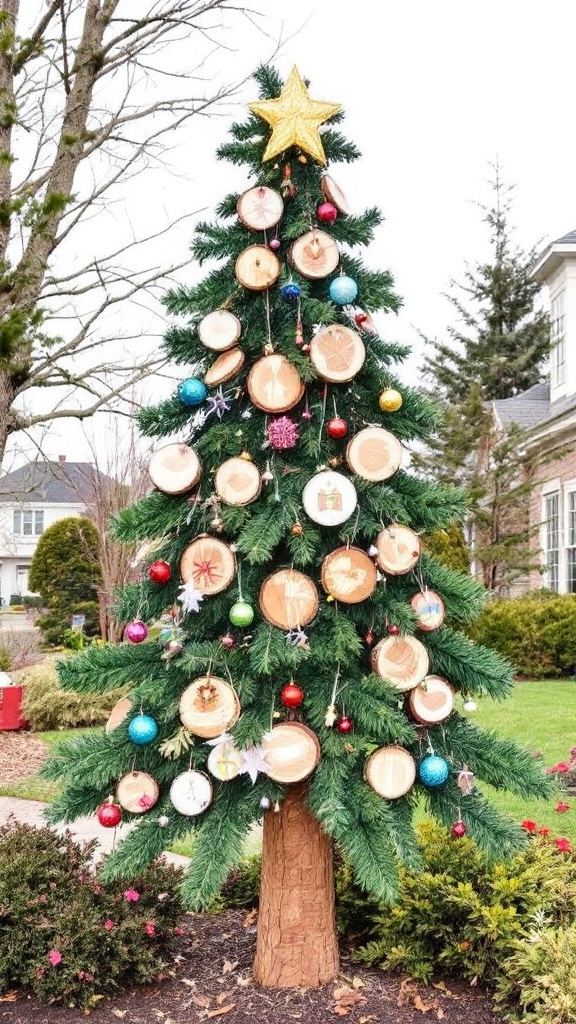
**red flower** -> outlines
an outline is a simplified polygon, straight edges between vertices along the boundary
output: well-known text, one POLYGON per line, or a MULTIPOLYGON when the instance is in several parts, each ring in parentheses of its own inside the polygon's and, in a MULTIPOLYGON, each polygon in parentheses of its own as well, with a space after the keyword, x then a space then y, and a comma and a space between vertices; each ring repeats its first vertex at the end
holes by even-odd
POLYGON ((562 837, 554 840, 556 847, 562 852, 570 852, 571 848, 570 840, 566 838, 562 837))
POLYGON ((112 930, 115 926, 114 922, 110 919, 107 919, 104 923, 104 928, 107 930, 112 930))
POLYGON ((62 956, 60 952, 55 949, 51 949, 48 955, 48 959, 50 963, 54 966, 58 965, 62 961, 62 956))
POLYGON ((184 934, 184 929, 178 926, 174 928, 174 934, 180 936, 184 934))
POLYGON ((521 822, 521 827, 528 832, 533 832, 537 830, 538 826, 533 820, 528 819, 521 822))
POLYGON ((570 805, 562 801, 559 801, 556 806, 556 811, 559 813, 564 813, 570 810, 570 805))
POLYGON ((550 829, 546 827, 540 827, 538 831, 540 835, 544 837, 548 836, 550 832, 550 829))
POLYGON ((150 936, 154 936, 155 934, 155 925, 153 921, 147 921, 145 925, 145 929, 146 933, 150 936))
POLYGON ((138 892, 134 888, 130 888, 124 891, 124 895, 125 899, 129 902, 135 902, 139 900, 140 896, 138 892))
POLYGON ((559 773, 567 773, 570 769, 570 765, 565 762, 559 762, 555 767, 555 771, 559 773))

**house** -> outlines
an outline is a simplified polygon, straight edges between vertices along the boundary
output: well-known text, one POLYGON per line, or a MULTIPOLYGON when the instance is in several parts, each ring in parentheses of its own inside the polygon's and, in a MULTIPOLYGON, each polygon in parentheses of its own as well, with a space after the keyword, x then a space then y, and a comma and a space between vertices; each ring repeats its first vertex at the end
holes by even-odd
POLYGON ((530 522, 538 527, 535 543, 540 547, 542 573, 533 572, 526 582, 529 589, 545 587, 559 593, 576 593, 576 229, 553 242, 542 254, 532 269, 532 276, 548 288, 551 325, 551 349, 549 379, 512 398, 493 402, 495 422, 502 427, 515 423, 527 430, 527 445, 537 447, 544 457, 535 474, 530 503, 530 522))
POLYGON ((8 604, 11 596, 28 594, 28 574, 32 557, 43 531, 61 519, 85 514, 86 506, 93 491, 94 466, 89 463, 67 463, 63 455, 56 461, 34 461, 0 477, 0 604, 8 604))

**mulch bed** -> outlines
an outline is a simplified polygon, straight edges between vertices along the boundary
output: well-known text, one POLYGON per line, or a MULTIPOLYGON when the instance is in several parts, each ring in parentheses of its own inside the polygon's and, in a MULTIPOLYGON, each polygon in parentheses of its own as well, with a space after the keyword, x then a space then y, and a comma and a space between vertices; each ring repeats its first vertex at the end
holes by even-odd
POLYGON ((18 731, 1 731, 0 736, 0 779, 4 783, 18 781, 36 773, 46 758, 48 749, 48 745, 43 741, 26 732, 18 731))
MULTIPOLYGON (((184 916, 181 922, 185 934, 179 938, 173 969, 164 981, 105 999, 89 1015, 94 1024, 122 1020, 127 1024, 185 1024, 222 1019, 227 1024, 253 1024, 256 1020, 270 1024, 290 1024, 293 1020, 306 1024, 324 1024, 343 1017, 351 1024, 413 1024, 441 1020, 448 1024, 501 1024, 502 1019, 492 1012, 490 999, 485 993, 458 980, 442 982, 429 986, 388 975, 375 968, 367 968, 351 963, 344 953, 338 981, 315 990, 262 989, 255 986, 250 977, 255 943, 254 912, 227 911, 217 915, 193 914, 184 916)), ((0 1000, 0 1024, 67 1024, 84 1017, 84 1012, 57 1006, 45 1006, 19 993, 6 993, 0 1000)))

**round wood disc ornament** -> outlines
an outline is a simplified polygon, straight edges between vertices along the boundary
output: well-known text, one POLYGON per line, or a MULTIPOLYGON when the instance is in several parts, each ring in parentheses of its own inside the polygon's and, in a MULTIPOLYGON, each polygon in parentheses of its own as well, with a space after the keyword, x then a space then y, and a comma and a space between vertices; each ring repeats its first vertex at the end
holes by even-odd
POLYGON ((221 354, 212 364, 207 371, 204 377, 204 382, 207 386, 212 387, 218 386, 231 380, 239 373, 243 366, 245 361, 245 354, 240 348, 233 348, 221 354))
POLYGON ((425 725, 435 725, 445 720, 451 714, 454 704, 454 691, 445 678, 434 675, 427 675, 421 683, 410 692, 409 701, 410 710, 413 718, 418 722, 425 725))
POLYGON ((377 582, 377 570, 371 558, 361 549, 354 547, 341 547, 330 553, 324 560, 321 572, 321 579, 324 590, 337 600, 345 603, 354 604, 366 600, 374 592, 377 582))
POLYGON ((208 739, 217 737, 235 724, 240 714, 240 705, 237 695, 232 686, 223 679, 213 676, 203 676, 194 680, 183 692, 180 699, 179 712, 182 723, 189 731, 195 735, 208 739))
POLYGON ((337 243, 333 237, 325 232, 314 229, 294 241, 291 247, 289 257, 290 261, 302 276, 308 279, 318 280, 327 277, 337 269, 340 261, 340 254, 337 243))
POLYGON ((192 488, 200 478, 202 469, 200 459, 193 449, 184 444, 172 443, 162 447, 152 454, 148 469, 150 478, 155 487, 163 493, 176 495, 184 493, 192 488))
POLYGON ((302 495, 302 501, 305 512, 311 520, 323 526, 336 526, 342 524, 353 514, 357 504, 357 495, 356 490, 352 482, 341 473, 330 471, 323 471, 313 476, 305 486, 302 495))
POLYGON ((267 413, 282 413, 294 407, 301 399, 304 393, 304 385, 294 364, 289 361, 285 356, 279 353, 273 353, 263 357, 256 362, 251 369, 247 381, 247 387, 249 395, 254 405, 259 409, 267 413))
POLYGON ((325 199, 333 204, 342 216, 347 216, 349 213, 349 206, 343 192, 330 175, 324 174, 321 180, 321 188, 325 199))
POLYGON ((260 472, 254 464, 246 459, 235 457, 224 462, 217 470, 214 479, 214 486, 219 497, 227 504, 239 506, 248 504, 257 498, 260 492, 261 484, 260 472))
POLYGON ((213 791, 212 782, 206 774, 191 769, 182 773, 173 780, 170 790, 170 800, 177 811, 181 814, 187 816, 196 816, 203 813, 211 805, 213 798, 213 791))
POLYGON ((115 704, 110 714, 105 726, 105 731, 108 735, 115 730, 125 719, 131 710, 132 706, 132 702, 126 697, 122 697, 115 704))
POLYGON ((302 723, 286 722, 274 726, 270 732, 263 737, 262 746, 265 753, 266 773, 272 780, 285 784, 296 783, 306 778, 313 772, 320 760, 320 743, 315 733, 302 723))
POLYGON ((411 604, 416 616, 419 628, 424 631, 432 631, 439 628, 443 623, 445 615, 445 607, 441 598, 436 592, 427 589, 414 595, 411 600, 411 604))
POLYGON ((241 322, 234 314, 224 309, 217 309, 204 317, 198 325, 198 335, 201 342, 204 346, 214 351, 222 352, 233 347, 239 339, 241 334, 241 322))
POLYGON ((228 740, 218 744, 212 749, 208 757, 207 766, 212 775, 221 781, 230 781, 235 778, 239 774, 242 767, 242 756, 240 751, 236 747, 232 741, 228 740))
POLYGON ((120 778, 116 788, 116 798, 121 807, 130 812, 139 814, 144 813, 150 809, 157 803, 159 796, 159 788, 155 780, 147 773, 139 771, 133 771, 120 778))
POLYGON ((399 691, 407 691, 418 685, 428 673, 429 665, 429 659, 427 651, 421 642, 408 635, 387 637, 380 641, 374 648, 372 654, 372 670, 379 677, 386 680, 399 691))
POLYGON ((219 593, 227 588, 235 577, 236 567, 234 555, 229 546, 222 541, 211 536, 206 536, 197 537, 183 552, 180 563, 180 573, 184 583, 193 582, 196 589, 206 595, 211 596, 219 593))
POLYGON ((286 630, 301 628, 313 620, 318 611, 319 601, 316 586, 312 579, 295 569, 282 569, 267 577, 261 587, 259 597, 259 606, 266 621, 279 628, 286 630))
POLYGON ((262 231, 274 227, 281 219, 284 208, 282 196, 274 190, 265 186, 256 186, 244 192, 239 198, 237 204, 237 210, 238 218, 244 226, 253 231, 262 231))
POLYGON ((414 759, 408 751, 399 746, 392 745, 379 748, 370 755, 365 766, 365 777, 367 782, 377 794, 387 799, 397 799, 409 792, 413 785, 416 777, 416 767, 414 759))
POLYGON ((334 324, 321 328, 312 339, 310 345, 310 358, 319 376, 326 381, 333 383, 344 383, 353 379, 363 366, 366 355, 365 346, 359 334, 351 329, 338 324, 334 324))
POLYGON ((402 460, 402 448, 399 441, 394 435, 380 427, 372 426, 359 431, 349 442, 346 453, 346 459, 350 468, 358 475, 371 482, 379 482, 389 479, 400 467, 402 460))
POLYGON ((392 524, 379 533, 376 539, 377 561, 380 568, 389 575, 401 575, 410 571, 419 559, 421 551, 421 545, 418 535, 407 527, 397 524, 392 524))
POLYGON ((268 289, 276 282, 280 274, 281 266, 280 262, 273 252, 267 247, 262 245, 253 245, 242 251, 237 258, 235 266, 235 275, 239 283, 248 290, 261 291, 268 289))

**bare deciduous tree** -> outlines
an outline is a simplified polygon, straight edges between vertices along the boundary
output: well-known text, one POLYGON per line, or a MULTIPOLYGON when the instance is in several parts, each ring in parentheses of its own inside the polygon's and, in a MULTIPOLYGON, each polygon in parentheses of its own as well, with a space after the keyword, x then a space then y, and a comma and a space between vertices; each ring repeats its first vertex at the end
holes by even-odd
POLYGON ((87 418, 100 409, 118 408, 135 383, 161 364, 158 354, 142 354, 135 360, 128 341, 139 333, 110 324, 109 311, 153 288, 177 267, 143 266, 133 251, 166 230, 165 226, 125 239, 110 230, 104 253, 85 245, 96 215, 115 201, 117 190, 146 169, 154 169, 192 117, 206 113, 235 90, 235 86, 215 88, 204 63, 223 45, 234 20, 252 15, 229 0, 30 0, 0 0, 0 466, 11 434, 63 417, 87 418), (177 65, 182 59, 188 64, 184 72, 177 65))

